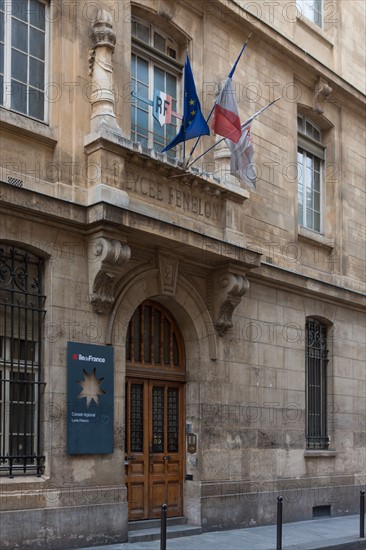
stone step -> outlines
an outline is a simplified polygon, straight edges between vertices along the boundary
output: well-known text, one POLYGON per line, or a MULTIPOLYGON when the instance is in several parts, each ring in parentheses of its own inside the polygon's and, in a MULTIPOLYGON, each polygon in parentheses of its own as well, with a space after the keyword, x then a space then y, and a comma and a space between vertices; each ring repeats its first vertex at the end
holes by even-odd
MULTIPOLYGON (((160 528, 160 518, 152 519, 132 521, 128 521, 128 531, 132 531, 149 529, 160 528)), ((174 525, 184 525, 188 522, 185 516, 180 516, 178 517, 167 517, 167 526, 174 525)))
MULTIPOLYGON (((158 528, 140 529, 128 532, 128 542, 133 543, 160 540, 160 525, 158 528)), ((189 536, 202 534, 202 528, 200 527, 189 525, 167 525, 167 539, 189 536)))

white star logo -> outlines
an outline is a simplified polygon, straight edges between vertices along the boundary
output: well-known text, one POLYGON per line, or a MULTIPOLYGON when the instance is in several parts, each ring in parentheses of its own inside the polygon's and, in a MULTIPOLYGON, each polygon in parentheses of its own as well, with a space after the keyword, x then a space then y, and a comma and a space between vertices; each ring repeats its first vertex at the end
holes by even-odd
POLYGON ((81 385, 83 389, 77 397, 79 399, 86 398, 86 403, 88 409, 92 401, 94 401, 98 407, 99 406, 98 397, 100 395, 104 395, 106 392, 102 389, 100 387, 105 377, 97 379, 96 375, 96 370, 94 367, 93 373, 90 374, 83 368, 84 380, 76 382, 81 385))

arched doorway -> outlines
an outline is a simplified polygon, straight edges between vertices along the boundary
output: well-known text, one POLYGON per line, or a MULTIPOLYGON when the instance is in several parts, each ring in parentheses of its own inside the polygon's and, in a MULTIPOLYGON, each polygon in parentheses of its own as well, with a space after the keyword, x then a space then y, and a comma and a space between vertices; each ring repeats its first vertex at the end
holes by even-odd
POLYGON ((185 378, 185 353, 183 340, 177 323, 167 309, 157 302, 146 300, 136 309, 129 323, 126 344, 126 407, 125 476, 128 495, 129 519, 134 520, 159 517, 162 503, 168 503, 168 516, 180 516, 183 512, 183 493, 185 402, 184 388, 185 378))

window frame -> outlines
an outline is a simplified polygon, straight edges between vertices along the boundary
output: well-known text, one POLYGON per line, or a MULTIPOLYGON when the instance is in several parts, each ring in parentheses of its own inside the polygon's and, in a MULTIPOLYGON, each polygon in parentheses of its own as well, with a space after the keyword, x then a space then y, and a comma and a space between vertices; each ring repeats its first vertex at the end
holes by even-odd
POLYGON ((323 0, 296 0, 296 6, 302 16, 308 20, 321 29, 325 28, 324 27, 323 16, 324 8, 324 4, 323 0), (310 6, 311 3, 314 7, 316 3, 319 7, 319 9, 314 9, 316 8, 310 6), (316 21, 316 14, 319 14, 320 21, 316 21), (310 12, 312 11, 313 17, 309 17, 310 12))
POLYGON ((327 416, 328 390, 328 371, 329 357, 328 334, 328 327, 325 323, 314 317, 309 317, 306 319, 305 332, 305 353, 306 407, 306 446, 307 450, 327 450, 329 447, 329 440, 327 416), (313 336, 311 343, 310 341, 310 324, 321 332, 319 340, 313 336), (316 348, 317 341, 321 344, 316 348), (316 382, 319 382, 318 386, 318 390, 316 382))
MULTIPOLYGON (((45 6, 44 52, 44 85, 42 90, 30 85, 29 70, 29 58, 39 59, 27 52, 27 83, 21 83, 26 85, 26 113, 12 107, 11 102, 12 97, 11 88, 11 83, 13 79, 12 70, 12 22, 13 14, 9 11, 5 9, 4 14, 4 69, 3 94, 3 102, 0 106, 5 109, 44 124, 49 124, 49 103, 47 100, 47 85, 49 78, 50 48, 50 5, 49 0, 37 0, 37 2, 45 6), (29 88, 33 88, 42 91, 44 95, 43 106, 43 119, 29 114, 29 88)), ((25 23, 29 29, 32 26, 29 20, 25 23)), ((9 3, 14 0, 4 0, 9 3)), ((4 8, 7 8, 5 2, 4 8)), ((41 29, 34 27, 38 30, 41 29)))
POLYGON ((326 210, 325 197, 325 181, 324 181, 326 170, 326 148, 321 141, 321 129, 308 116, 299 113, 297 116, 297 213, 298 225, 308 230, 320 235, 325 234, 325 214, 326 210), (314 171, 319 172, 319 229, 315 228, 314 219, 314 212, 318 212, 315 208, 314 196, 317 191, 315 188, 314 171), (312 203, 311 211, 313 212, 313 220, 312 224, 308 224, 307 217, 307 193, 310 188, 312 203), (311 181, 309 185, 308 177, 307 162, 308 158, 313 160, 313 168, 311 181), (318 132, 319 140, 316 139, 306 131, 307 125, 311 126, 313 131, 318 132), (302 220, 300 217, 300 184, 302 187, 302 220), (319 160, 319 171, 315 170, 315 160, 319 160), (299 162, 299 154, 301 154, 303 159, 302 163, 299 162), (299 129, 299 120, 302 120, 302 129, 299 129))
MULTIPOLYGON (((131 24, 131 90, 134 91, 132 73, 132 56, 136 55, 136 62, 138 57, 147 62, 148 66, 148 100, 152 100, 154 92, 154 69, 155 67, 176 78, 176 102, 177 108, 172 110, 179 111, 179 105, 181 104, 183 65, 179 60, 180 54, 180 47, 177 41, 174 40, 158 26, 147 21, 139 17, 133 16, 131 24), (177 54, 176 58, 171 57, 152 45, 152 38, 155 32, 156 32, 168 42, 176 47, 177 54), (145 26, 149 27, 150 33, 149 44, 132 34, 132 25, 134 22, 139 23, 145 26)), ((147 106, 148 114, 147 139, 147 148, 155 150, 154 137, 154 124, 155 118, 152 116, 151 107, 147 106)), ((175 121, 175 133, 170 138, 166 137, 167 132, 164 129, 165 142, 162 148, 178 133, 180 122, 178 118, 171 116, 175 121)), ((132 124, 132 109, 137 103, 137 99, 131 106, 131 110, 130 114, 131 120, 131 141, 133 134, 138 134, 138 126, 132 124)), ((172 149, 166 154, 176 157, 178 156, 176 149, 172 149)), ((161 152, 161 149, 156 151, 161 152)))

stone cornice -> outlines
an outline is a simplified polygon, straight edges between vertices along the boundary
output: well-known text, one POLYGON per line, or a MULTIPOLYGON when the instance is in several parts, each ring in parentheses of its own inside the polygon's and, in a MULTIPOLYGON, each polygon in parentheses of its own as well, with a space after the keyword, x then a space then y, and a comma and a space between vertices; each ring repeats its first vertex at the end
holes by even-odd
MULTIPOLYGON (((202 268, 214 267, 229 261, 235 266, 245 266, 247 279, 260 281, 271 286, 282 287, 299 294, 311 297, 319 296, 324 301, 334 303, 345 304, 360 311, 365 311, 366 297, 361 293, 348 287, 340 280, 339 284, 323 281, 307 275, 304 268, 303 273, 287 270, 279 266, 261 264, 260 259, 261 254, 226 242, 221 241, 191 230, 182 228, 159 220, 154 220, 154 233, 149 237, 165 239, 167 244, 171 241, 185 243, 187 255, 194 262, 198 261, 202 268)), ((50 197, 22 188, 17 188, 5 183, 0 182, 0 214, 3 218, 7 214, 15 218, 32 221, 36 220, 40 223, 49 223, 53 226, 70 231, 82 231, 86 234, 99 228, 108 227, 108 230, 117 229, 131 235, 133 239, 128 238, 132 244, 142 236, 147 234, 152 222, 143 215, 102 203, 87 207, 50 197)))
POLYGON ((88 207, 76 204, 57 198, 47 196, 27 189, 15 187, 0 181, 0 215, 10 214, 14 217, 50 224, 55 227, 65 228, 69 231, 83 231, 87 234, 92 231, 106 227, 110 230, 114 229, 123 230, 128 234, 133 234, 134 240, 144 238, 149 234, 150 239, 154 246, 161 246, 161 242, 184 242, 185 250, 182 254, 192 257, 195 252, 201 265, 208 264, 213 266, 229 260, 249 269, 260 266, 260 256, 258 252, 242 248, 236 245, 213 238, 196 231, 156 219, 152 221, 146 215, 134 212, 105 203, 99 203, 88 207))
MULTIPOLYGON (((247 23, 248 29, 253 31, 263 40, 270 44, 270 47, 281 52, 286 52, 286 63, 292 62, 295 69, 301 65, 314 76, 317 81, 320 75, 327 80, 334 90, 334 93, 342 93, 353 98, 353 100, 358 102, 360 107, 364 107, 366 100, 366 96, 359 90, 350 84, 343 78, 306 51, 300 48, 290 37, 283 34, 251 12, 245 10, 245 1, 242 7, 233 0, 229 0, 225 5, 225 10, 234 14, 247 23)), ((221 0, 212 0, 217 4, 218 8, 224 4, 221 0)), ((355 105, 350 104, 349 107, 355 107, 355 105)))
POLYGON ((249 192, 236 185, 226 181, 224 183, 208 174, 203 173, 197 169, 184 170, 181 163, 168 157, 166 153, 160 153, 156 152, 152 149, 143 148, 140 143, 132 142, 113 132, 104 129, 95 134, 90 134, 84 138, 84 146, 87 154, 93 153, 98 150, 103 149, 120 155, 130 162, 138 167, 146 167, 163 176, 171 178, 177 178, 179 182, 194 188, 198 187, 203 190, 207 195, 217 197, 221 199, 227 198, 237 203, 242 204, 249 196, 249 192))
POLYGON ((357 311, 366 312, 366 294, 346 287, 342 284, 332 283, 308 276, 306 273, 298 273, 294 271, 287 270, 282 267, 263 264, 259 268, 247 273, 249 281, 260 282, 273 288, 278 288, 286 290, 302 296, 306 296, 313 299, 318 298, 323 302, 334 304, 344 305, 357 311))

